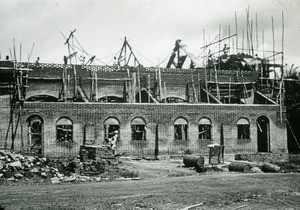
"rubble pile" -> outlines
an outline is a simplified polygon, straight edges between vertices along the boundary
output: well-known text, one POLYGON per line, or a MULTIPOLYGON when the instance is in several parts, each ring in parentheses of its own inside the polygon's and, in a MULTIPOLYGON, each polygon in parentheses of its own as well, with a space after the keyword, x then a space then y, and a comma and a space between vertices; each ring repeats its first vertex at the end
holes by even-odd
POLYGON ((80 147, 80 160, 82 164, 82 166, 80 169, 80 173, 86 175, 96 175, 101 174, 107 172, 114 174, 119 172, 119 159, 115 157, 112 150, 109 148, 102 146, 90 146, 84 145, 80 147))
POLYGON ((3 150, 0 150, 0 184, 6 181, 22 182, 23 181, 28 182, 32 180, 39 182, 50 182, 54 184, 64 182, 74 182, 97 181, 119 179, 131 177, 137 177, 137 173, 129 171, 122 167, 119 159, 112 154, 104 150, 101 152, 110 158, 99 158, 92 159, 88 157, 89 154, 82 150, 80 158, 66 159, 51 159, 43 157, 28 156, 3 150))

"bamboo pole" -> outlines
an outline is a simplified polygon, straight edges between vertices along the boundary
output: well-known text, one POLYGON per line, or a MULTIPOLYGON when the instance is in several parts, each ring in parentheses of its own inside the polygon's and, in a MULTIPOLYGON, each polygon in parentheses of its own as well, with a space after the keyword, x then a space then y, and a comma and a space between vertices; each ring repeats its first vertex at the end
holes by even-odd
MULTIPOLYGON (((219 50, 218 59, 220 59, 221 45, 221 33, 222 27, 220 24, 219 29, 219 40, 218 44, 219 50)), ((219 70, 220 68, 220 61, 219 63, 219 70)))
POLYGON ((23 153, 24 149, 24 143, 23 130, 23 126, 22 111, 22 107, 23 106, 19 105, 20 107, 19 108, 20 118, 21 124, 20 122, 21 136, 21 150, 23 153))
POLYGON ((162 90, 162 85, 161 74, 161 70, 159 66, 158 71, 158 75, 159 89, 159 98, 161 103, 161 101, 163 97, 162 90))
POLYGON ((244 53, 244 28, 242 31, 242 53, 244 53))
POLYGON ((93 101, 94 101, 94 75, 93 70, 90 70, 90 75, 92 79, 91 78, 90 85, 90 89, 91 91, 90 96, 90 100, 93 101))
POLYGON ((148 79, 148 103, 150 103, 150 75, 149 74, 147 75, 148 79))
POLYGON ((257 12, 256 14, 255 18, 256 16, 255 20, 256 30, 255 29, 256 33, 256 51, 258 55, 258 44, 259 46, 258 41, 258 23, 257 12))
MULTIPOLYGON (((230 21, 228 24, 228 35, 230 35, 230 21)), ((228 41, 229 53, 230 55, 230 39, 228 39, 228 41)))
POLYGON ((229 105, 231 102, 231 76, 229 76, 229 105))
POLYGON ((163 81, 163 94, 165 98, 167 96, 166 83, 167 82, 163 81))
POLYGON ((13 60, 11 48, 9 48, 10 55, 10 59, 13 60))
POLYGON ((132 83, 133 81, 132 88, 133 102, 134 104, 136 101, 136 82, 137 84, 136 76, 136 72, 133 72, 132 75, 132 83))
POLYGON ((235 20, 236 34, 236 53, 238 53, 238 27, 237 18, 237 14, 235 10, 235 20))
POLYGON ((128 93, 129 103, 132 103, 133 102, 132 89, 132 80, 130 75, 130 71, 128 67, 126 67, 128 79, 129 79, 128 84, 128 93))
POLYGON ((126 50, 127 46, 126 48, 127 44, 127 39, 125 35, 124 42, 124 47, 125 45, 124 52, 124 64, 126 64, 126 60, 127 54, 126 50))
POLYGON ((140 79, 139 68, 138 66, 137 73, 138 87, 138 89, 139 93, 138 91, 139 97, 139 103, 141 103, 141 86, 140 79))
MULTIPOLYGON (((20 57, 19 60, 21 64, 22 61, 22 43, 20 43, 20 57)), ((1 54, 0 56, 0 61, 1 59, 1 54)))
POLYGON ((272 24, 272 33, 273 47, 273 62, 275 65, 275 42, 274 27, 274 23, 273 16, 271 16, 272 24))
POLYGON ((66 85, 67 80, 66 82, 67 75, 66 77, 67 73, 67 64, 65 64, 63 70, 63 79, 62 77, 63 81, 63 101, 66 101, 67 87, 67 83, 66 85))
MULTIPOLYGON (((207 103, 211 102, 209 100, 208 90, 207 79, 207 70, 206 65, 207 67, 205 60, 203 61, 204 63, 205 77, 205 89, 207 90, 206 95, 207 99, 207 103)), ((203 37, 204 45, 206 44, 205 41, 206 43, 205 36, 205 29, 203 29, 203 37)), ((204 54, 206 55, 206 47, 204 50, 204 54)))
MULTIPOLYGON (((247 35, 246 33, 247 43, 248 52, 250 55, 250 48, 251 48, 249 44, 249 13, 247 7, 246 9, 246 31, 247 35)), ((248 7, 249 9, 249 6, 248 7)))
POLYGON ((193 76, 193 72, 191 70, 191 77, 193 92, 193 97, 194 101, 192 101, 197 103, 198 101, 198 100, 195 88, 194 80, 193 76))
POLYGON ((95 76, 95 99, 97 102, 98 98, 98 82, 97 71, 94 72, 95 76))
POLYGON ((16 54, 15 42, 15 38, 13 38, 13 49, 14 57, 14 61, 18 60, 17 59, 16 54))
POLYGON ((254 56, 253 41, 253 22, 251 18, 250 32, 250 38, 251 48, 252 56, 254 56))
POLYGON ((215 73, 215 77, 216 87, 217 93, 217 97, 220 101, 220 95, 218 81, 217 69, 215 65, 214 64, 215 69, 214 67, 215 73))
POLYGON ((198 93, 198 102, 201 102, 201 94, 200 83, 200 79, 199 68, 197 68, 197 79, 198 93))
POLYGON ((283 98, 282 93, 283 95, 283 89, 284 83, 283 79, 284 75, 284 68, 283 70, 284 66, 284 14, 282 10, 282 60, 281 75, 281 79, 280 96, 280 120, 282 124, 283 118, 283 113, 282 108, 283 98))
POLYGON ((265 58, 265 53, 264 40, 264 30, 262 30, 262 38, 263 52, 263 58, 265 58))

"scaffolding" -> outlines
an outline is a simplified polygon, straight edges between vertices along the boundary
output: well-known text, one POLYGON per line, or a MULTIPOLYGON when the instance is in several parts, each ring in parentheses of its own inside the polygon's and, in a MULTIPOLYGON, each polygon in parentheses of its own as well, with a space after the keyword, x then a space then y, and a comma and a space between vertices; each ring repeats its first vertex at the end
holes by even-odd
MULTIPOLYGON (((13 150, 15 149, 15 140, 19 124, 22 122, 22 112, 23 103, 25 100, 26 93, 26 89, 28 86, 28 72, 32 70, 21 65, 15 61, 5 60, 7 61, 0 61, 0 93, 3 95, 9 95, 10 99, 10 117, 6 134, 5 139, 4 149, 8 149, 8 144, 9 134, 11 134, 11 145, 10 149, 13 150)), ((21 133, 21 151, 24 145, 23 141, 22 130, 21 133)), ((21 124, 21 131, 22 129, 22 123, 21 124)))

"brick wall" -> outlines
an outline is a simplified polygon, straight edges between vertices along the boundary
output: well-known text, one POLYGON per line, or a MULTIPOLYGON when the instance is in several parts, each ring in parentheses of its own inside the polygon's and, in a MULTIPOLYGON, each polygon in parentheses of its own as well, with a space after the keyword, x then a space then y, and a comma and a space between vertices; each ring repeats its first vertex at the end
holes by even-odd
MULTIPOLYGON (((162 80, 165 84, 167 92, 164 97, 179 97, 185 99, 186 84, 192 82, 192 74, 194 81, 203 80, 205 79, 204 73, 204 69, 195 70, 187 69, 166 69, 162 68, 162 80)), ((58 93, 62 86, 62 81, 47 81, 45 80, 41 81, 29 80, 29 87, 27 91, 27 98, 35 95, 39 95, 43 94, 58 97, 58 93)), ((39 65, 31 64, 28 66, 34 70, 28 75, 33 78, 62 78, 63 64, 41 64, 39 65)), ((123 87, 124 83, 121 81, 104 81, 98 80, 98 97, 109 96, 116 96, 123 97, 123 87)), ((229 82, 228 76, 230 75, 236 81, 253 81, 253 79, 255 72, 244 71, 240 72, 235 70, 218 70, 218 81, 220 82, 224 81, 229 82)), ((106 78, 110 79, 115 78, 127 78, 127 70, 124 68, 117 70, 116 67, 94 66, 89 66, 88 69, 97 69, 97 74, 98 78, 106 78)), ((86 69, 83 69, 81 65, 77 65, 76 68, 78 77, 79 77, 84 91, 89 98, 90 95, 90 71, 86 69)), ((155 79, 155 68, 148 67, 150 68, 141 68, 140 70, 141 86, 145 86, 147 76, 150 75, 150 79, 151 87, 153 87, 155 79)), ((68 64, 67 69, 70 76, 69 84, 70 92, 67 97, 72 97, 73 84, 73 68, 68 64)), ((207 70, 207 80, 215 80, 215 74, 213 70, 207 70)))
MULTIPOLYGON (((220 143, 220 132, 221 124, 223 124, 225 148, 225 153, 252 154, 257 153, 257 128, 256 121, 259 116, 266 116, 270 122, 270 145, 272 153, 287 153, 286 124, 279 121, 279 106, 271 105, 241 105, 193 104, 120 104, 98 103, 47 103, 25 102, 22 113, 23 137, 23 148, 26 149, 28 142, 28 132, 26 119, 33 115, 37 115, 41 117, 44 123, 43 134, 44 139, 43 144, 45 156, 64 157, 74 156, 78 154, 79 148, 83 143, 84 137, 84 128, 86 124, 93 124, 95 135, 95 145, 102 145, 104 140, 104 123, 107 118, 112 117, 116 118, 120 123, 120 140, 117 147, 117 152, 125 152, 129 155, 148 156, 154 156, 156 126, 158 125, 158 135, 159 155, 164 155, 181 154, 188 150, 200 154, 208 154, 207 144, 212 143, 220 143), (61 117, 68 117, 73 123, 73 142, 65 143, 60 143, 56 142, 56 121, 61 117), (146 123, 146 141, 144 142, 131 140, 131 121, 136 117, 141 117, 146 123), (186 119, 188 123, 188 140, 183 142, 174 141, 174 121, 179 117, 186 119), (210 119, 212 123, 212 140, 198 140, 198 122, 202 117, 206 117, 210 119), (250 139, 246 140, 238 140, 236 123, 241 116, 247 118, 250 123, 250 139)), ((17 139, 15 144, 16 150, 21 149, 21 143, 17 139)))

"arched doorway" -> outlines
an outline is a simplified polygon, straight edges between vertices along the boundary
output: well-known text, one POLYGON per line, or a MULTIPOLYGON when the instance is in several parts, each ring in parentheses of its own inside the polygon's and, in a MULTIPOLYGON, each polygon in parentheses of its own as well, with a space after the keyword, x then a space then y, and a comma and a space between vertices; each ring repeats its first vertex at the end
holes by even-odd
POLYGON ((257 118, 257 138, 258 148, 258 152, 270 152, 270 136, 269 123, 269 119, 265 116, 261 116, 257 118))
POLYGON ((32 116, 27 119, 28 128, 28 137, 29 141, 28 148, 29 152, 33 153, 37 155, 43 155, 43 121, 41 117, 37 116, 32 116))

